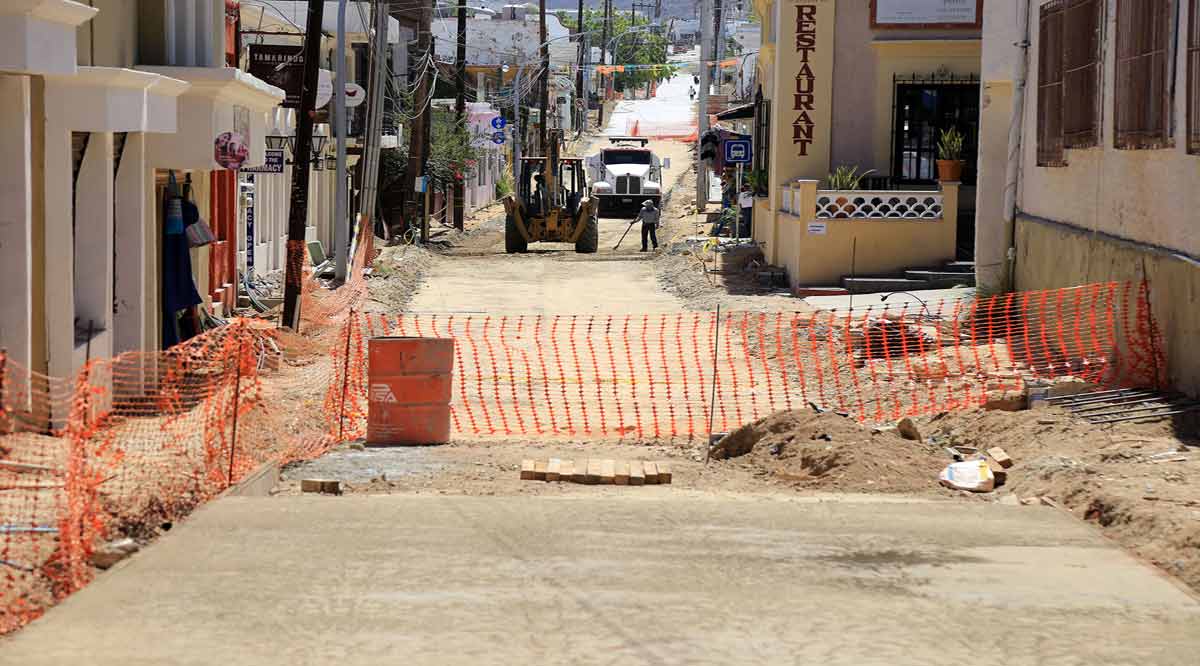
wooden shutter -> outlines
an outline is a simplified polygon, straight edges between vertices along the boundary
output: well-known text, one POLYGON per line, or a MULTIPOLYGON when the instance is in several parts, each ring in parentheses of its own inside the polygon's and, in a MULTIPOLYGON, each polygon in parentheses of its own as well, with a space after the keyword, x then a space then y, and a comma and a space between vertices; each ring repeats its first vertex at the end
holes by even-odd
POLYGON ((1189 36, 1187 42, 1187 66, 1188 123, 1187 127, 1188 137, 1188 152, 1194 154, 1200 154, 1200 0, 1191 0, 1190 9, 1190 21, 1189 36))
POLYGON ((1115 107, 1115 146, 1120 149, 1153 149, 1169 146, 1171 102, 1168 81, 1168 62, 1170 31, 1173 15, 1173 0, 1118 0, 1115 107))
POLYGON ((1063 86, 1062 90, 1063 112, 1063 137, 1065 148, 1086 148, 1098 145, 1100 132, 1100 87, 1101 55, 1100 51, 1103 1, 1098 0, 1068 0, 1063 20, 1063 86))
POLYGON ((1037 165, 1049 167, 1065 165, 1063 133, 1063 25, 1064 19, 1063 0, 1056 0, 1042 6, 1040 16, 1038 69, 1038 128, 1037 165))

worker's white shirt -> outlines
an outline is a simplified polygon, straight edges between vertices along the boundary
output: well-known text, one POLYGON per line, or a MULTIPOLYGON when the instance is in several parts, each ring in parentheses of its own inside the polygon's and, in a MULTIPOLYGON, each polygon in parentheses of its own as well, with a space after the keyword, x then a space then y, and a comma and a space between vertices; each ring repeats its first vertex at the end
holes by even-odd
POLYGON ((752 193, 748 192, 741 192, 738 197, 738 201, 741 208, 752 208, 754 205, 754 197, 752 193))

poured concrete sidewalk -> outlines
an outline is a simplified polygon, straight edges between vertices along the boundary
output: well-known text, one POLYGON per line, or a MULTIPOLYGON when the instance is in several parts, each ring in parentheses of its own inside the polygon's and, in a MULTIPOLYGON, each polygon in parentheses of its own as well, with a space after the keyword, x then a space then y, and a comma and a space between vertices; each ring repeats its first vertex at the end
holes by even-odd
POLYGON ((783 664, 1195 664, 1200 650, 1200 603, 1069 518, 1049 508, 845 498, 834 501, 703 495, 666 487, 559 497, 487 497, 392 496, 228 498, 218 501, 15 636, 0 642, 0 663, 121 665, 150 664, 783 664))

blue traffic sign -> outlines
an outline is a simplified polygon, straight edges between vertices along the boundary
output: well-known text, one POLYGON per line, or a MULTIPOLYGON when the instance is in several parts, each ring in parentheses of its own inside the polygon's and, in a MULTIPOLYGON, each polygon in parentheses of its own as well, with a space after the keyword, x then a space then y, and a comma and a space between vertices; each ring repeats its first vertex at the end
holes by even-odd
POLYGON ((505 133, 502 131, 498 131, 492 134, 492 142, 495 144, 500 145, 504 144, 506 140, 505 133))
POLYGON ((726 140, 724 143, 724 161, 733 164, 748 164, 752 162, 752 141, 744 139, 737 140, 726 140))
POLYGON ((501 130, 505 128, 507 123, 506 119, 500 116, 495 116, 491 121, 491 126, 497 130, 501 130))

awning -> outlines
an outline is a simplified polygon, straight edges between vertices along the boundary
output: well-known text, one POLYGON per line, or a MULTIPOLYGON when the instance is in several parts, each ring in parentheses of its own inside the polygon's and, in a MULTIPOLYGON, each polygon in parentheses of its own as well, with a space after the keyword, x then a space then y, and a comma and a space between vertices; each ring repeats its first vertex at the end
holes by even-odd
POLYGON ((132 69, 78 66, 75 75, 59 76, 46 76, 46 115, 73 131, 94 132, 147 132, 170 133, 176 131, 176 100, 188 87, 188 83, 166 76, 132 69))
POLYGON ((716 114, 717 120, 735 120, 754 119, 754 103, 749 103, 739 106, 733 107, 723 112, 716 114))

